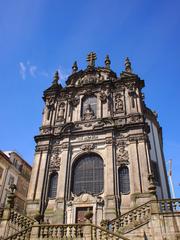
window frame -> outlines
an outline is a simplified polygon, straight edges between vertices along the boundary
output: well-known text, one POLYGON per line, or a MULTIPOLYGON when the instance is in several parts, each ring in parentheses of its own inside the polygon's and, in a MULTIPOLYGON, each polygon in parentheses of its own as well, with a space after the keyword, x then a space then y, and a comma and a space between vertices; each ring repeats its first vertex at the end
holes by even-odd
POLYGON ((118 169, 118 178, 119 194, 126 195, 128 195, 130 192, 130 182, 129 167, 126 165, 121 165, 118 169), (125 175, 125 173, 123 177, 121 175, 120 177, 120 171, 122 171, 126 169, 127 170, 126 177, 125 175), (124 181, 126 181, 125 183, 126 187, 124 187, 124 181), (124 188, 126 189, 127 187, 127 190, 125 191, 121 191, 125 189, 124 188), (122 179, 122 178, 124 177, 124 179, 122 179), (125 179, 126 178, 128 179, 125 179))
POLYGON ((78 196, 82 194, 83 193, 88 193, 92 195, 99 195, 103 193, 104 189, 104 161, 98 154, 90 152, 92 153, 87 153, 82 155, 77 159, 74 162, 72 166, 71 177, 71 192, 76 195, 78 196), (88 165, 88 160, 90 164, 91 162, 92 164, 93 165, 88 165), (82 173, 77 172, 82 170, 82 173), (97 175, 99 177, 96 179, 97 175), (98 164, 97 160, 99 160, 98 164))
POLYGON ((58 180, 58 172, 54 171, 49 175, 49 178, 48 191, 47 195, 49 199, 55 199, 57 196, 58 180), (52 190, 52 186, 54 183, 51 181, 55 180, 52 178, 55 178, 56 177, 55 181, 57 182, 55 182, 55 188, 54 185, 52 190), (55 195, 54 193, 55 190, 55 195))

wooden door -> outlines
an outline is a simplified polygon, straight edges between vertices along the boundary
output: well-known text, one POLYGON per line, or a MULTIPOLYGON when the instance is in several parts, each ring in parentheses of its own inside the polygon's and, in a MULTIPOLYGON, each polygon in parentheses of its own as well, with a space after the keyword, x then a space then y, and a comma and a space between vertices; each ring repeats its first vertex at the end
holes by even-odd
POLYGON ((92 211, 93 210, 92 207, 80 207, 76 208, 76 223, 81 223, 85 222, 85 216, 84 218, 85 214, 89 211, 92 211))

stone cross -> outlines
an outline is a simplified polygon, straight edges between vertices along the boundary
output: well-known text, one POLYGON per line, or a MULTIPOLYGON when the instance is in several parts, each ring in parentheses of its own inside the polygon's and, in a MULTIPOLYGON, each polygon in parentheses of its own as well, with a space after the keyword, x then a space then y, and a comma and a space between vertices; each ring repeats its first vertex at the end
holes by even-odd
POLYGON ((93 67, 95 66, 95 60, 97 59, 96 54, 97 53, 91 52, 90 52, 87 57, 88 66, 93 67))

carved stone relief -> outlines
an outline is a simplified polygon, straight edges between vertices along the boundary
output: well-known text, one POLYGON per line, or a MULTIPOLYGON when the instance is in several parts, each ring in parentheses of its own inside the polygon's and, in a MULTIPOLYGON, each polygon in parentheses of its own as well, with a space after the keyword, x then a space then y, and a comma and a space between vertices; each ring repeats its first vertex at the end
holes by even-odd
POLYGON ((101 103, 105 103, 107 100, 107 95, 104 90, 101 90, 100 95, 100 100, 103 102, 101 103))
POLYGON ((129 157, 128 152, 129 151, 125 150, 125 146, 121 145, 123 146, 119 146, 117 150, 116 156, 117 160, 117 164, 119 165, 123 164, 127 164, 128 162, 129 157))
POLYGON ((95 148, 95 145, 93 144, 83 144, 81 147, 82 150, 85 151, 90 151, 95 148))
POLYGON ((75 97, 72 98, 71 96, 71 99, 69 101, 70 105, 74 107, 75 107, 79 104, 80 100, 79 96, 75 96, 75 97))
POLYGON ((61 159, 60 155, 62 151, 60 150, 62 149, 56 148, 52 150, 52 153, 50 161, 50 169, 51 169, 55 170, 53 169, 59 170, 61 161, 61 159))
POLYGON ((127 140, 122 136, 124 135, 120 135, 120 137, 117 141, 116 146, 117 146, 116 155, 117 165, 129 164, 128 163, 130 162, 128 161, 129 159, 128 151, 125 149, 127 144, 127 140))
POLYGON ((46 127, 44 126, 40 128, 40 133, 45 135, 46 134, 50 134, 52 129, 51 127, 46 127))
POLYGON ((130 122, 133 123, 139 122, 143 120, 141 115, 139 114, 133 114, 135 115, 131 115, 130 118, 130 122))

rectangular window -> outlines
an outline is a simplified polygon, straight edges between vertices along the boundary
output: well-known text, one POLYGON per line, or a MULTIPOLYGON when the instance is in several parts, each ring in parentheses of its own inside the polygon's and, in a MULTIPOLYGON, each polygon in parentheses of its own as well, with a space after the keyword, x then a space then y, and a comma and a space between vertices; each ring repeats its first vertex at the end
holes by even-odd
POLYGON ((10 175, 9 178, 8 185, 9 185, 13 184, 15 179, 14 176, 10 175))

